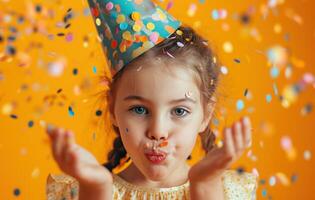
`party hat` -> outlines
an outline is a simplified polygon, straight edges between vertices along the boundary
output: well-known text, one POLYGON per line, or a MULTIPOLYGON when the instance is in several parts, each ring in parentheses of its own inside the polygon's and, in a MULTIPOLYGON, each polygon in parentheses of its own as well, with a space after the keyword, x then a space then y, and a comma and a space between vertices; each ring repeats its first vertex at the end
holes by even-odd
POLYGON ((112 76, 113 76, 127 64, 159 43, 170 36, 181 24, 181 22, 177 20, 164 10, 154 3, 149 0, 88 0, 90 8, 99 36, 102 41, 102 45, 105 55, 106 55, 112 76))

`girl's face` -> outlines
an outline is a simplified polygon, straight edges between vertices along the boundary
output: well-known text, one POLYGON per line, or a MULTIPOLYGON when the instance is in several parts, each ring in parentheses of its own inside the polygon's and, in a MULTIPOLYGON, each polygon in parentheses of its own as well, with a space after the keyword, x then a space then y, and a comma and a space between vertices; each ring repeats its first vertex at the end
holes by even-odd
POLYGON ((166 68, 162 62, 141 63, 137 62, 131 68, 127 68, 120 79, 116 88, 116 95, 112 105, 113 109, 111 115, 112 121, 119 129, 124 146, 131 158, 134 164, 141 172, 146 177, 156 181, 168 178, 172 175, 179 174, 186 164, 186 159, 191 153, 195 143, 198 133, 204 131, 209 122, 210 117, 204 118, 204 109, 202 105, 200 92, 193 75, 193 73, 175 63, 166 68), (152 150, 153 141, 160 141, 167 140, 168 142, 166 146, 160 148, 158 151, 162 151, 168 153, 164 161, 157 163, 150 161, 146 155, 147 152, 152 150))

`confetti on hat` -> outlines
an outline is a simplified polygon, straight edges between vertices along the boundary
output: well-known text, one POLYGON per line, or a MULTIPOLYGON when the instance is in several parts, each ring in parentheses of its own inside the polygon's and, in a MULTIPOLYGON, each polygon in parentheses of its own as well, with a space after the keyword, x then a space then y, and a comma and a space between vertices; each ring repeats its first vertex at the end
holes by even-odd
POLYGON ((127 64, 159 43, 174 33, 181 23, 167 12, 149 0, 124 1, 118 0, 88 0, 92 15, 99 35, 102 41, 102 47, 108 59, 108 63, 113 76, 127 64))

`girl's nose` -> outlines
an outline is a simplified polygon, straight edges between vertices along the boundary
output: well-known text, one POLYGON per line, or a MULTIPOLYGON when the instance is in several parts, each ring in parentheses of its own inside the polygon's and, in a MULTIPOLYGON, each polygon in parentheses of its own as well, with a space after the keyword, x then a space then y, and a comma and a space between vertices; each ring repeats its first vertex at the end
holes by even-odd
POLYGON ((148 137, 153 140, 164 140, 168 138, 168 131, 166 127, 168 125, 163 121, 162 117, 157 118, 153 119, 150 125, 148 133, 148 137))

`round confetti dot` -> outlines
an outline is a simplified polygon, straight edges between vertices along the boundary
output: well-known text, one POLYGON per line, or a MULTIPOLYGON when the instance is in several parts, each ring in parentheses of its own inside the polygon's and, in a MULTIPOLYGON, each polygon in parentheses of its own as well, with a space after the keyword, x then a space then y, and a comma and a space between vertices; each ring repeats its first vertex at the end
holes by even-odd
POLYGON ((15 188, 13 192, 14 196, 19 196, 21 192, 19 188, 15 188))
POLYGON ((240 110, 244 109, 244 104, 243 100, 239 99, 238 101, 237 99, 236 105, 237 111, 242 111, 240 110))
POLYGON ((132 36, 130 32, 128 31, 126 31, 122 34, 122 38, 129 41, 132 41, 132 36))
POLYGON ((122 30, 126 30, 128 27, 128 23, 124 22, 120 24, 119 25, 120 29, 122 30))
POLYGON ((117 40, 112 40, 111 45, 111 46, 114 50, 118 45, 118 44, 117 40))
POLYGON ((133 12, 131 15, 132 20, 137 21, 141 19, 141 14, 137 12, 133 12))
POLYGON ((73 70, 73 75, 77 75, 78 74, 78 70, 79 69, 75 68, 73 70))
POLYGON ((109 11, 113 9, 114 5, 112 2, 108 2, 106 5, 106 9, 109 11))
POLYGON ((269 93, 268 95, 267 93, 266 98, 267 103, 270 103, 272 99, 272 97, 269 93))
POLYGON ((151 22, 149 22, 146 26, 148 30, 152 31, 153 29, 154 31, 155 25, 151 22))
POLYGON ((125 15, 121 14, 120 13, 117 17, 116 22, 119 24, 125 22, 125 15))
POLYGON ((279 75, 279 69, 275 66, 273 66, 270 70, 270 74, 272 78, 277 78, 279 75))
POLYGON ((276 183, 276 179, 273 175, 272 177, 270 177, 269 181, 269 185, 272 186, 274 186, 276 183))
POLYGON ((228 42, 224 42, 223 46, 223 50, 227 53, 232 53, 233 51, 233 46, 231 42, 227 41, 228 42))
POLYGON ((92 68, 93 73, 96 74, 97 72, 97 68, 98 67, 94 66, 92 68))
POLYGON ((220 71, 221 69, 221 73, 225 75, 228 74, 228 68, 225 66, 221 66, 220 71))
POLYGON ((149 37, 151 42, 152 41, 154 43, 156 43, 158 41, 159 35, 157 32, 152 33, 149 37))
POLYGON ((193 17, 195 15, 197 8, 196 4, 192 3, 193 4, 190 4, 187 14, 188 16, 193 17))
POLYGON ((181 30, 177 30, 176 33, 176 34, 181 36, 182 34, 183 36, 183 32, 181 30))
POLYGON ((305 160, 310 160, 312 155, 311 156, 311 152, 309 150, 305 150, 307 151, 304 151, 303 156, 305 160))
POLYGON ((182 47, 184 47, 184 44, 180 42, 177 42, 177 46, 182 47))
POLYGON ((101 116, 102 115, 102 111, 101 110, 97 110, 96 112, 96 116, 101 116))
POLYGON ((95 20, 97 26, 100 26, 101 24, 101 20, 98 18, 96 18, 96 22, 95 20))
POLYGON ((219 19, 219 13, 215 8, 212 12, 212 19, 215 20, 219 19))
POLYGON ((289 136, 283 136, 281 139, 281 146, 283 150, 287 151, 291 149, 292 148, 292 144, 291 139, 289 136))
POLYGON ((141 28, 141 26, 137 24, 133 25, 133 30, 136 32, 140 32, 141 28))
POLYGON ((33 127, 34 123, 32 120, 28 122, 28 127, 31 127, 29 128, 33 127))

